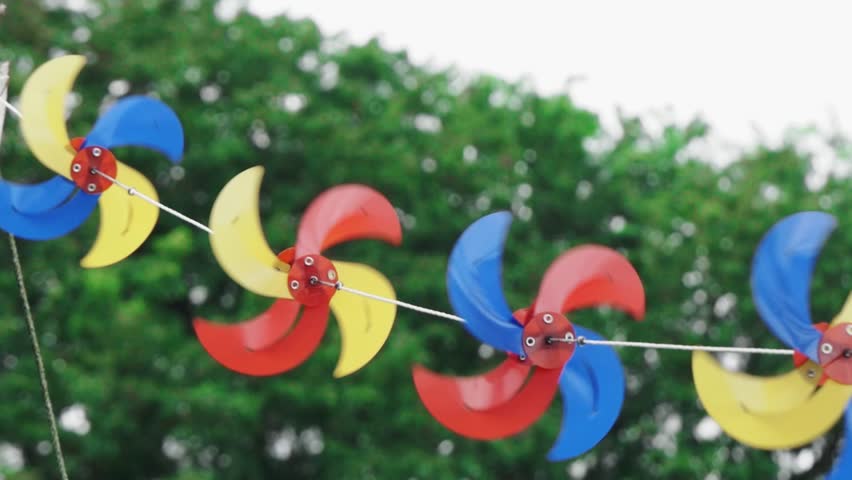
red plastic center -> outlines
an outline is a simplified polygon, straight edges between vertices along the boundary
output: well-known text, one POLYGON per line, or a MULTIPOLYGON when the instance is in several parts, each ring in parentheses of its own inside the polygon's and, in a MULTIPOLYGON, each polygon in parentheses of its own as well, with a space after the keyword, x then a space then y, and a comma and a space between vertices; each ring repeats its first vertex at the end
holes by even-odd
POLYGON ((96 169, 113 178, 116 178, 117 168, 116 160, 113 154, 106 148, 95 146, 79 149, 71 164, 70 171, 70 175, 73 182, 84 192, 90 194, 98 194, 103 192, 112 185, 112 182, 106 178, 93 172, 92 169, 96 169))
POLYGON ((294 299, 306 306, 314 306, 328 304, 336 291, 334 286, 326 285, 320 282, 335 284, 338 280, 337 272, 331 261, 320 255, 307 255, 302 257, 294 259, 288 277, 288 288, 294 299))
POLYGON ((552 312, 543 312, 530 318, 524 327, 522 340, 525 353, 533 364, 539 367, 551 369, 560 368, 571 358, 576 348, 576 343, 561 341, 567 339, 576 339, 576 334, 573 326, 567 318, 560 313, 552 312))
POLYGON ((836 382, 847 385, 852 385, 852 324, 845 323, 836 325, 828 329, 824 334, 819 345, 819 359, 824 372, 828 377, 836 382))

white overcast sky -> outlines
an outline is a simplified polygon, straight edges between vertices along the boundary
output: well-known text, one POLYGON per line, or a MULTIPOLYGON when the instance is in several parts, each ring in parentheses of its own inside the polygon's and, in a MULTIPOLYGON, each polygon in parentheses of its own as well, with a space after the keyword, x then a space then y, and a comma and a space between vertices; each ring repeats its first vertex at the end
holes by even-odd
POLYGON ((610 126, 617 106, 629 113, 671 112, 681 123, 699 114, 712 124, 718 138, 742 146, 753 144, 758 138, 777 143, 788 127, 816 124, 826 128, 839 128, 852 137, 852 27, 852 3, 840 1, 731 0, 695 1, 684 0, 496 1, 466 0, 415 2, 387 0, 220 0, 222 9, 247 1, 250 11, 262 16, 285 13, 292 17, 313 19, 326 34, 344 33, 352 42, 361 43, 377 35, 385 47, 407 50, 416 63, 440 66, 454 65, 467 73, 488 72, 509 80, 528 79, 543 93, 565 92, 568 79, 576 79, 568 90, 577 103, 603 115, 610 126))

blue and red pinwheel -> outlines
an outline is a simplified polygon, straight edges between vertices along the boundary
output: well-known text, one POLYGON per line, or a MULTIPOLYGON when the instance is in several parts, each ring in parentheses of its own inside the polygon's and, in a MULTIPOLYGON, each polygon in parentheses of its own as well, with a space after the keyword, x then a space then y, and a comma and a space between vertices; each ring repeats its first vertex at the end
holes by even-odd
POLYGON ((162 153, 174 163, 179 162, 183 153, 184 139, 182 125, 173 110, 159 100, 141 96, 130 96, 120 99, 99 118, 89 134, 82 138, 69 139, 65 123, 65 98, 70 92, 76 77, 85 64, 85 56, 69 55, 53 59, 38 67, 28 79, 21 93, 21 127, 25 142, 37 160, 58 175, 39 184, 22 184, 0 181, 0 228, 19 237, 32 240, 46 240, 64 236, 79 227, 91 214, 97 205, 101 205, 99 233, 91 250, 81 261, 82 266, 89 268, 102 267, 118 262, 133 253, 147 238, 155 226, 159 211, 157 207, 119 188, 112 188, 112 181, 96 173, 94 168, 152 199, 157 199, 156 191, 150 181, 138 171, 117 160, 110 149, 127 146, 145 147, 162 153))
POLYGON ((563 416, 561 433, 547 456, 552 462, 573 458, 591 449, 609 433, 621 410, 624 397, 624 373, 616 352, 609 346, 577 346, 580 338, 600 340, 600 334, 571 323, 563 314, 580 309, 606 305, 626 312, 639 321, 645 314, 645 296, 640 277, 629 262, 617 252, 603 246, 585 245, 570 249, 557 258, 545 273, 533 305, 512 313, 504 297, 501 278, 502 254, 511 219, 509 212, 499 212, 484 217, 470 225, 457 242, 450 257, 447 276, 449 298, 456 313, 464 319, 467 330, 480 341, 506 352, 509 358, 487 374, 470 377, 443 376, 418 365, 413 368, 413 379, 419 396, 430 414, 448 429, 469 438, 488 440, 511 436, 527 428, 548 409, 558 387, 563 396, 563 416))

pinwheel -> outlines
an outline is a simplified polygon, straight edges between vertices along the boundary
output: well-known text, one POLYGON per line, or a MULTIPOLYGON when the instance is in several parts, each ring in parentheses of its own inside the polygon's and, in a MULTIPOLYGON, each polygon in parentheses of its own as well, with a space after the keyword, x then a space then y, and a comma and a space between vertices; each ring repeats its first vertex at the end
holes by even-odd
POLYGON ((401 228, 395 209, 381 194, 366 186, 350 184, 337 186, 325 191, 309 205, 299 225, 295 245, 276 256, 271 250, 263 233, 259 216, 259 193, 264 168, 253 167, 237 175, 223 188, 213 206, 210 220, 212 249, 220 265, 231 278, 247 290, 263 296, 278 298, 269 309, 254 319, 234 324, 214 323, 201 318, 195 319, 194 325, 199 341, 215 360, 231 370, 248 375, 261 376, 274 375, 294 368, 306 360, 318 346, 325 331, 330 307, 341 329, 343 347, 333 376, 341 377, 358 371, 378 353, 390 333, 396 312, 395 305, 345 293, 339 296, 334 285, 338 282, 390 299, 395 298, 394 288, 382 274, 367 265, 326 259, 321 253, 334 245, 357 239, 378 239, 397 246, 401 241, 401 228))
POLYGON ((502 253, 511 221, 510 213, 499 212, 484 217, 469 226, 454 246, 449 262, 447 276, 449 298, 456 313, 464 319, 467 330, 479 340, 507 353, 509 358, 489 373, 471 377, 451 377, 438 374, 418 365, 413 368, 414 385, 428 412, 447 428, 465 437, 484 440, 503 438, 519 433, 538 419, 548 408, 558 388, 562 391, 564 411, 561 432, 547 457, 553 461, 575 457, 592 448, 608 433, 620 413, 624 394, 624 375, 617 353, 609 346, 578 346, 579 338, 601 340, 597 333, 570 322, 563 313, 604 304, 625 311, 638 320, 644 315, 645 303, 643 286, 637 273, 625 258, 609 248, 593 245, 578 246, 563 253, 545 272, 532 306, 512 313, 502 293, 501 276, 502 253))
POLYGON ((162 102, 148 97, 131 96, 120 99, 99 118, 86 138, 68 139, 65 122, 65 99, 86 60, 81 56, 71 55, 56 58, 39 66, 27 80, 21 94, 21 129, 26 143, 36 159, 58 175, 40 184, 22 184, 0 181, 0 228, 20 237, 32 240, 47 240, 65 235, 79 227, 100 204, 100 227, 92 248, 81 261, 82 267, 93 268, 107 266, 125 258, 139 248, 154 228, 159 213, 158 208, 119 188, 111 188, 112 182, 92 170, 96 169, 152 199, 158 199, 154 186, 140 172, 117 160, 110 149, 125 146, 141 146, 161 152, 173 162, 179 162, 183 152, 184 140, 182 126, 174 112, 162 102))
MULTIPOLYGON (((828 431, 841 417, 852 393, 852 296, 831 324, 812 325, 809 302, 810 281, 818 254, 836 224, 834 217, 823 212, 801 212, 782 219, 767 232, 756 251, 752 266, 751 287, 757 310, 767 327, 778 339, 796 352, 795 367, 792 371, 776 376, 764 377, 725 371, 709 353, 695 352, 692 360, 693 376, 699 397, 705 409, 731 437, 747 445, 762 449, 786 449, 804 445, 828 431)), ((846 459, 846 471, 852 471, 846 459)))

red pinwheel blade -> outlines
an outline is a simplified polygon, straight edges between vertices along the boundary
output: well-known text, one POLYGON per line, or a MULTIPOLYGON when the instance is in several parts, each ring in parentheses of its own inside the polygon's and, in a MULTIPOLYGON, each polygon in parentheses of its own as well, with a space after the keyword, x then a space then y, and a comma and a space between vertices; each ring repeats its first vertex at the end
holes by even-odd
POLYGON ((400 245, 402 233, 397 213, 385 197, 371 188, 361 185, 348 184, 335 187, 325 191, 309 205, 300 223, 297 235, 295 257, 299 258, 305 255, 319 253, 332 246, 349 240, 367 238, 382 240, 394 245, 400 245))
POLYGON ((521 362, 515 357, 510 357, 494 369, 487 373, 481 375, 468 377, 456 377, 456 383, 465 405, 474 410, 487 410, 503 404, 515 396, 524 385, 532 367, 527 363, 521 362))
POLYGON ((278 374, 294 368, 304 362, 318 346, 327 327, 329 307, 325 305, 304 308, 300 319, 285 336, 277 336, 275 341, 269 342, 270 338, 266 336, 281 331, 280 325, 288 322, 292 325, 300 306, 296 301, 281 299, 261 316, 247 323, 251 325, 251 335, 246 335, 246 323, 239 325, 225 325, 213 323, 197 317, 193 323, 199 340, 207 352, 218 362, 227 368, 243 374, 257 376, 266 376, 278 374), (259 350, 252 350, 248 343, 267 346, 259 350), (280 316, 276 317, 273 313, 273 308, 280 316))
MULTIPOLYGON (((418 365, 413 368, 413 377, 416 389, 425 407, 438 422, 457 434, 474 439, 489 440, 507 437, 521 432, 538 419, 548 408, 556 392, 561 369, 535 369, 526 384, 516 394, 486 410, 474 410, 467 404, 470 400, 463 387, 471 379, 440 375, 418 365)), ((514 374, 519 370, 507 369, 510 373, 514 374)), ((481 405, 487 403, 480 400, 481 405)))
POLYGON ((274 302, 268 310, 251 320, 233 325, 222 325, 218 328, 230 328, 237 330, 236 334, 241 335, 241 342, 248 350, 262 350, 269 347, 279 340, 292 326, 298 317, 299 309, 298 303, 282 299, 274 302))
POLYGON ((599 245, 584 245, 569 250, 561 255, 547 270, 542 280, 533 308, 533 315, 545 312, 562 312, 602 305, 608 305, 626 312, 640 321, 645 311, 645 296, 640 277, 627 259, 614 250, 599 245))

